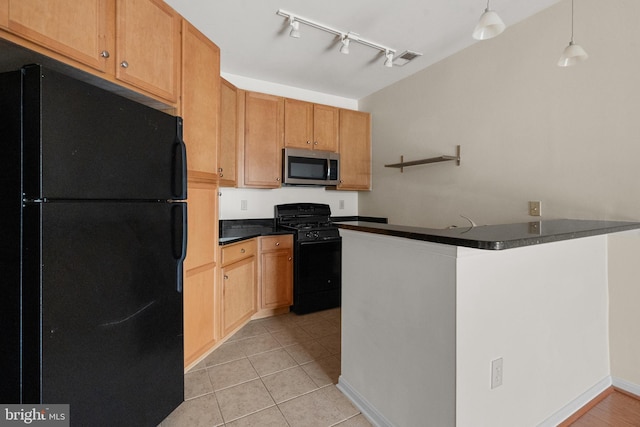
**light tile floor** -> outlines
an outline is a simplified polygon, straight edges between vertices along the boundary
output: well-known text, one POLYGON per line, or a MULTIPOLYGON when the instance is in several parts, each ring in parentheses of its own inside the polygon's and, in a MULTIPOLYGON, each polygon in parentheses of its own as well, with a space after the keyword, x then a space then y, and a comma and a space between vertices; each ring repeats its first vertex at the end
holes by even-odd
POLYGON ((299 316, 292 313, 252 321, 242 328, 204 360, 185 374, 185 402, 161 423, 161 427, 193 427, 206 426, 253 427, 257 426, 322 427, 338 426, 343 427, 372 426, 366 419, 336 387, 340 370, 340 308, 299 316))

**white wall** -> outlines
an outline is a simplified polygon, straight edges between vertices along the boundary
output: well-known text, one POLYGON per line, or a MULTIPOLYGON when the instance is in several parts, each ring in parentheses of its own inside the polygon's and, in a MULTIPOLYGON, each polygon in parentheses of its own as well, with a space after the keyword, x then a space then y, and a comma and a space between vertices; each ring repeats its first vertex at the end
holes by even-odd
POLYGON ((579 66, 565 69, 555 65, 570 37, 570 1, 566 0, 507 30, 499 37, 478 43, 404 80, 360 101, 360 109, 372 112, 373 132, 373 192, 360 194, 360 214, 386 216, 394 223, 442 227, 455 223, 466 224, 459 214, 471 217, 478 224, 527 221, 527 201, 542 200, 543 217, 640 219, 640 198, 638 193, 640 146, 638 139, 640 132, 640 57, 638 53, 640 2, 633 0, 614 0, 603 3, 597 0, 581 0, 575 3, 575 40, 588 51, 590 58, 579 66), (401 154, 408 160, 454 153, 456 144, 462 145, 462 165, 458 168, 452 163, 409 167, 401 174, 398 169, 385 168, 383 164, 398 162, 401 154))
POLYGON ((341 229, 343 240, 343 306, 342 365, 339 387, 358 404, 363 412, 379 426, 449 426, 470 427, 555 426, 610 385, 608 332, 607 263, 607 236, 597 236, 497 251, 471 249, 341 229), (491 390, 491 360, 503 358, 503 384, 491 390))
POLYGON ((358 214, 357 195, 353 192, 326 190, 321 187, 285 187, 278 189, 252 189, 220 188, 220 219, 274 218, 274 206, 278 204, 308 202, 330 204, 332 216, 352 216, 358 214), (241 210, 242 200, 246 200, 246 210, 241 210))
POLYGON ((610 318, 611 368, 611 373, 614 378, 614 384, 640 395, 640 311, 637 306, 640 301, 640 264, 637 259, 640 252, 640 231, 631 231, 624 233, 618 233, 609 237, 609 266, 610 318), (621 384, 617 382, 622 381, 629 384, 621 384))
MULTIPOLYGON (((332 216, 345 216, 358 215, 358 193, 353 191, 328 191, 323 188, 307 187, 284 187, 270 190, 262 189, 221 188, 220 207, 220 219, 273 218, 274 205, 286 203, 306 202, 325 203, 331 206, 332 216), (247 210, 241 210, 241 200, 247 200, 247 210)), ((289 86, 262 81, 231 74, 222 73, 222 77, 241 89, 260 92, 349 109, 357 109, 357 100, 320 93, 289 86)))
MULTIPOLYGON (((575 41, 584 47, 591 57, 574 68, 558 68, 556 63, 570 36, 571 1, 563 1, 519 24, 509 27, 500 37, 478 43, 398 83, 361 100, 359 109, 372 112, 373 133, 373 191, 359 194, 359 214, 388 217, 390 223, 436 227, 468 223, 460 215, 469 216, 479 225, 528 221, 527 204, 529 200, 542 200, 542 219, 560 218, 640 220, 640 140, 640 25, 640 2, 633 0, 581 0, 575 2, 575 41), (408 160, 454 153, 456 143, 462 146, 462 164, 444 163, 406 168, 404 173, 383 166, 398 161, 401 154, 408 160)), ((640 387, 640 342, 637 328, 628 325, 640 325, 640 310, 634 309, 628 301, 638 301, 638 272, 633 254, 640 248, 640 236, 634 235, 625 242, 613 241, 610 255, 611 321, 612 335, 611 346, 613 374, 640 387)))
POLYGON ((457 349, 457 400, 456 425, 474 427, 537 426, 541 424, 555 426, 610 385, 608 323, 607 266, 607 236, 596 236, 499 251, 491 251, 463 248, 458 249, 456 319, 457 349), (490 389, 491 360, 503 358, 503 385, 490 389), (579 404, 564 410, 578 399, 579 404))

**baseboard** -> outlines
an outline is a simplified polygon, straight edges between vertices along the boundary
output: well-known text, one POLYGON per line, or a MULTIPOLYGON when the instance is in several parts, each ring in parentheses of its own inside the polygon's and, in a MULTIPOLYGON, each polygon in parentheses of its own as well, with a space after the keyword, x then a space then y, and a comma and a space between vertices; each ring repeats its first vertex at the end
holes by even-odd
POLYGON ((392 423, 388 420, 362 396, 345 380, 343 376, 340 375, 337 387, 344 395, 348 397, 351 401, 372 424, 377 427, 394 427, 392 423))
POLYGON ((635 384, 613 376, 612 381, 614 387, 622 391, 630 394, 636 397, 640 397, 640 385, 635 384))
POLYGON ((607 376, 555 413, 537 426, 540 427, 553 427, 557 426, 577 412, 596 398, 610 387, 612 386, 612 380, 611 376, 607 376))

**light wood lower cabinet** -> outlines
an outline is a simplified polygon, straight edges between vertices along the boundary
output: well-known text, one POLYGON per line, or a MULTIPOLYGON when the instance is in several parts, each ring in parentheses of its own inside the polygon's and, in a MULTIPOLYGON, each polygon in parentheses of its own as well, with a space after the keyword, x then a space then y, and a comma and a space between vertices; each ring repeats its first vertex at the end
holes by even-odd
POLYGON ((185 275, 185 283, 183 289, 184 321, 184 344, 185 366, 189 365, 208 350, 216 341, 215 327, 214 292, 214 282, 217 271, 215 264, 203 268, 189 271, 185 275))
POLYGON ((217 300, 215 296, 216 286, 217 262, 217 211, 218 190, 215 184, 200 182, 190 182, 188 189, 188 226, 187 255, 183 265, 184 269, 183 305, 184 309, 184 348, 185 366, 189 365, 195 361, 213 347, 219 338, 218 322, 215 317, 218 312, 216 305, 217 300))
POLYGON ((260 272, 259 279, 260 301, 260 309, 273 309, 284 308, 288 309, 293 303, 293 235, 278 235, 276 236, 267 236, 259 238, 260 244, 260 257, 259 264, 260 272))
POLYGON ((247 321, 257 311, 257 280, 256 257, 256 239, 251 239, 234 244, 222 246, 221 251, 222 266, 221 271, 221 319, 222 335, 226 336, 247 321))

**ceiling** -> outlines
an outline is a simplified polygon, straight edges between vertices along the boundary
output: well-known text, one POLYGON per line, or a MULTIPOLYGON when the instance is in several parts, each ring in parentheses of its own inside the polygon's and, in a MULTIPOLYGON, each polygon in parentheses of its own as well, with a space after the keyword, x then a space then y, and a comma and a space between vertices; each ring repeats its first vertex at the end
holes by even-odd
MULTIPOLYGON (((475 43, 471 34, 486 4, 483 0, 311 0, 165 0, 221 48, 221 72, 358 100, 377 91, 475 43), (275 13, 280 9, 341 31, 358 33, 362 38, 395 50, 398 54, 406 50, 416 51, 424 54, 403 66, 385 67, 383 52, 352 42, 349 55, 339 54, 340 39, 329 33, 301 24, 299 40, 289 36, 288 20, 275 13)), ((506 34, 510 26, 556 3, 561 0, 492 0, 491 6, 507 25, 506 34)))

